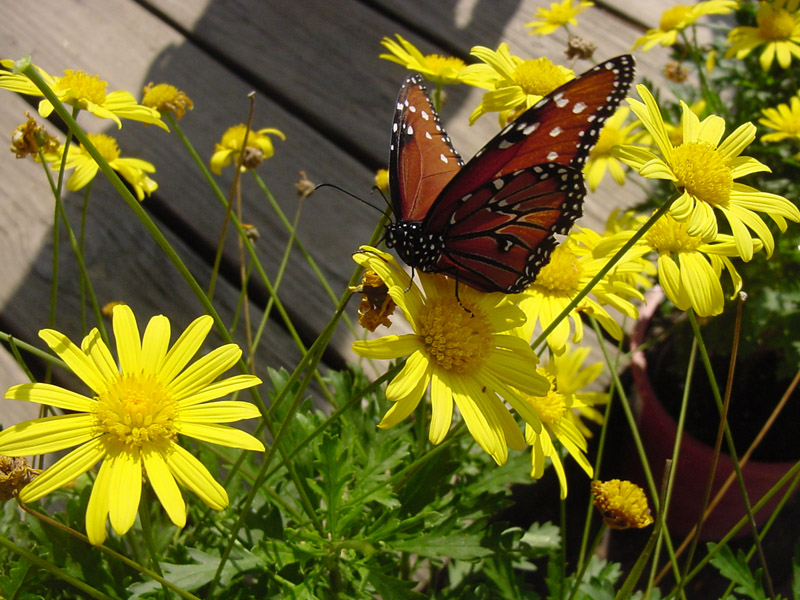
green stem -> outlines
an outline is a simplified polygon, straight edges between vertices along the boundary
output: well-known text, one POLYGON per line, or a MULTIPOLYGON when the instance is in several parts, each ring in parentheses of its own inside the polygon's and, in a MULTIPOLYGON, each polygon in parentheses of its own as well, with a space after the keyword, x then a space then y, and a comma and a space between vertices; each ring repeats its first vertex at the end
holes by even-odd
POLYGON ((621 259, 645 234, 658 219, 669 210, 672 204, 678 196, 677 192, 654 213, 642 227, 634 233, 632 237, 628 240, 583 288, 578 292, 561 312, 542 332, 531 345, 535 350, 539 348, 559 323, 569 315, 588 294, 608 273, 621 259))

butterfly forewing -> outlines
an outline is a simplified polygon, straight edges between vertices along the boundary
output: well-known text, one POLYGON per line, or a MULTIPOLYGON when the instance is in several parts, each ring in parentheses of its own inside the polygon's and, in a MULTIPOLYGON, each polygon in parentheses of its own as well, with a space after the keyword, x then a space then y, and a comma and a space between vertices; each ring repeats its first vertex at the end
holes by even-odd
POLYGON ((452 210, 452 203, 474 188, 502 175, 534 165, 551 162, 582 169, 590 150, 596 143, 604 122, 615 112, 620 102, 625 96, 634 76, 634 62, 632 56, 624 55, 606 61, 560 87, 523 113, 483 147, 464 167, 458 177, 453 180, 429 211, 427 227, 434 231, 446 226, 446 221, 452 210))
POLYGON ((390 152, 390 190, 395 216, 400 220, 416 221, 424 219, 440 192, 460 169, 463 162, 453 147, 427 95, 420 74, 407 76, 399 93, 393 125, 390 152))

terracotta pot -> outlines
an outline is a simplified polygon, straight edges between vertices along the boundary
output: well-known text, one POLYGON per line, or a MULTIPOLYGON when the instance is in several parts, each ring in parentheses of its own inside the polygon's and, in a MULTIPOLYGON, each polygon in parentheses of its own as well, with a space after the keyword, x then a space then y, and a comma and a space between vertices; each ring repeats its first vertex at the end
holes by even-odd
MULTIPOLYGON (((663 299, 663 292, 659 288, 649 294, 633 333, 631 343, 632 356, 631 367, 637 397, 634 401, 639 431, 656 485, 660 485, 666 459, 671 458, 677 430, 677 421, 667 413, 651 383, 644 352, 638 349, 644 341, 650 321, 663 299)), ((702 506, 706 484, 712 466, 713 448, 684 431, 682 438, 667 521, 671 534, 679 536, 686 535, 697 522, 702 506)), ((745 515, 744 504, 735 480, 703 525, 701 536, 702 541, 719 540, 745 515)), ((751 505, 754 505, 796 462, 761 462, 750 459, 742 470, 751 505)), ((733 470, 733 462, 727 454, 720 453, 711 493, 712 499, 733 470)), ((781 498, 780 491, 755 515, 757 524, 763 525, 781 498)), ((639 459, 634 456, 638 473, 644 483, 639 459)), ((749 534, 749 528, 740 529, 739 536, 749 534)), ((701 371, 696 377, 705 375, 701 371)))

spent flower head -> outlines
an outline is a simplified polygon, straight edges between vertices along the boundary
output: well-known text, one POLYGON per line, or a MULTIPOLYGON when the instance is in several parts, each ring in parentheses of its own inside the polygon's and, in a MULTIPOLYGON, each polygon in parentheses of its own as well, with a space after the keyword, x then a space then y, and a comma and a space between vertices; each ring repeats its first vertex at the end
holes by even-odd
MULTIPOLYGON (((107 82, 100 79, 98 75, 91 75, 79 70, 66 69, 63 76, 52 76, 34 64, 34 67, 61 102, 78 109, 85 110, 98 117, 113 120, 120 129, 122 124, 120 119, 124 118, 158 126, 168 131, 157 110, 137 103, 133 95, 129 92, 122 90, 107 92, 107 82)), ((4 58, 0 63, 4 68, 0 70, 0 87, 21 94, 39 96, 44 95, 35 84, 23 74, 13 73, 14 62, 4 58)), ((38 112, 43 117, 47 117, 53 112, 53 105, 45 98, 39 103, 38 112)))
POLYGON ((27 120, 16 128, 12 133, 11 138, 11 151, 15 153, 16 158, 23 158, 30 155, 38 159, 40 151, 44 154, 53 154, 57 152, 60 144, 57 138, 52 136, 26 111, 27 120))
POLYGON ((156 84, 150 82, 143 89, 143 97, 142 104, 158 111, 162 115, 166 112, 172 113, 176 119, 181 119, 187 110, 192 110, 194 105, 192 101, 185 93, 174 86, 166 83, 156 84))
POLYGON ((499 293, 480 293, 465 285, 459 286, 457 297, 454 280, 438 274, 417 273, 421 288, 404 272, 391 255, 364 245, 354 258, 358 264, 373 271, 387 285, 389 294, 411 325, 413 333, 387 336, 375 340, 357 341, 352 345, 355 354, 372 359, 395 359, 408 356, 404 367, 386 388, 386 398, 393 404, 379 424, 382 429, 394 426, 409 416, 416 408, 430 385, 432 411, 429 439, 434 445, 442 442, 451 426, 454 402, 474 439, 499 465, 507 461, 508 447, 521 451, 525 444, 521 430, 500 396, 528 423, 537 431, 541 430, 539 416, 522 395, 542 395, 548 391, 549 381, 534 371, 538 360, 528 344, 510 331, 523 324, 525 316, 509 297, 499 293))
POLYGON ((226 129, 219 143, 215 144, 215 151, 210 160, 211 171, 218 175, 234 160, 238 161, 240 156, 244 150, 244 159, 242 163, 242 171, 256 167, 264 160, 271 158, 274 154, 274 148, 270 135, 274 135, 285 141, 285 136, 280 130, 273 128, 265 128, 257 131, 248 129, 245 124, 239 124, 226 129), (245 138, 247 147, 243 149, 245 138))
POLYGON ((638 85, 637 89, 643 102, 628 98, 631 108, 651 134, 660 154, 638 146, 623 146, 617 150, 622 160, 634 168, 644 177, 669 180, 675 185, 679 195, 670 208, 670 213, 677 221, 688 221, 687 235, 701 237, 706 243, 716 239, 718 232, 716 210, 724 215, 734 237, 739 254, 745 262, 751 260, 755 247, 750 230, 761 240, 768 255, 773 254, 774 240, 768 227, 757 213, 766 213, 778 226, 781 231, 786 231, 786 219, 800 222, 800 210, 786 198, 748 186, 734 180, 752 173, 770 171, 768 167, 754 158, 740 155, 755 138, 756 128, 752 123, 744 123, 723 140, 725 121, 719 116, 711 115, 702 121, 682 101, 682 143, 676 147, 669 138, 660 109, 650 91, 644 85, 638 85))
POLYGON ((546 58, 524 60, 511 54, 507 43, 501 43, 496 51, 486 47, 478 46, 472 48, 471 54, 483 62, 470 65, 462 71, 461 80, 465 83, 488 90, 484 95, 482 101, 470 116, 470 124, 474 123, 479 117, 488 112, 498 112, 501 125, 511 122, 520 114, 532 106, 543 97, 575 77, 574 71, 556 64, 546 58))
POLYGON ((792 58, 800 59, 800 0, 773 0, 759 2, 757 17, 757 27, 739 26, 730 31, 728 38, 729 46, 725 54, 726 58, 735 57, 742 60, 754 49, 765 46, 759 58, 761 68, 767 72, 776 58, 781 68, 786 69, 790 66, 792 58))
MULTIPOLYGON (((153 164, 138 158, 122 157, 116 140, 112 137, 105 134, 87 134, 88 138, 111 168, 118 172, 133 188, 139 201, 150 196, 159 186, 148 174, 156 172, 153 164)), ((67 182, 67 188, 71 191, 77 191, 83 188, 93 180, 99 169, 98 164, 82 145, 71 145, 68 150, 65 166, 66 170, 75 169, 67 182)), ((61 159, 61 152, 46 157, 51 162, 59 166, 61 159)))
POLYGON ((443 56, 436 54, 423 55, 413 44, 396 33, 397 41, 385 36, 380 43, 390 52, 386 54, 379 54, 380 58, 399 64, 412 71, 419 72, 428 80, 438 85, 460 83, 459 77, 466 65, 460 58, 443 56))
POLYGON ((366 269, 363 275, 361 285, 351 288, 353 292, 362 294, 362 298, 358 309, 359 317, 358 321, 360 325, 372 333, 381 325, 388 327, 392 326, 389 318, 394 312, 396 305, 388 293, 388 287, 374 271, 366 269))
POLYGON ((645 528, 654 522, 645 493, 638 485, 626 480, 613 479, 605 482, 597 480, 592 482, 591 489, 594 499, 594 505, 598 510, 609 527, 614 529, 645 528))
POLYGON ((690 4, 678 4, 665 10, 662 14, 658 28, 648 30, 645 35, 637 39, 632 48, 633 50, 642 45, 643 51, 648 51, 658 44, 664 46, 671 46, 675 44, 679 33, 697 21, 700 17, 710 14, 728 14, 737 8, 738 2, 734 0, 708 0, 690 4))
POLYGON ((84 338, 79 348, 63 334, 46 328, 39 336, 91 390, 88 396, 48 383, 31 383, 13 386, 6 393, 6 398, 39 403, 71 412, 21 423, 0 432, 0 455, 23 456, 54 452, 77 446, 20 491, 19 500, 30 503, 64 486, 103 461, 93 485, 86 512, 86 530, 92 544, 101 544, 106 538, 106 518, 120 536, 133 526, 141 496, 143 475, 147 477, 172 522, 180 528, 186 524, 186 507, 178 484, 199 496, 210 507, 219 511, 229 504, 226 492, 197 458, 178 444, 178 435, 228 447, 264 451, 264 445, 252 435, 222 424, 260 416, 256 406, 242 401, 211 401, 261 383, 254 375, 240 375, 214 381, 238 361, 242 352, 235 343, 219 347, 190 364, 214 322, 209 315, 193 321, 169 350, 170 324, 165 316, 153 316, 141 338, 132 309, 120 304, 113 309, 113 326, 119 364, 95 328, 84 338))
POLYGON ((18 496, 20 491, 26 486, 33 481, 35 477, 42 473, 40 470, 30 467, 27 461, 24 457, 13 457, 0 455, 0 502, 5 502, 18 496))
POLYGON ((531 28, 530 35, 547 35, 551 34, 561 27, 565 27, 569 25, 577 26, 577 21, 576 17, 590 7, 594 6, 594 3, 588 0, 579 0, 576 5, 574 0, 563 0, 560 2, 552 2, 549 8, 540 7, 536 8, 535 19, 524 26, 531 28))

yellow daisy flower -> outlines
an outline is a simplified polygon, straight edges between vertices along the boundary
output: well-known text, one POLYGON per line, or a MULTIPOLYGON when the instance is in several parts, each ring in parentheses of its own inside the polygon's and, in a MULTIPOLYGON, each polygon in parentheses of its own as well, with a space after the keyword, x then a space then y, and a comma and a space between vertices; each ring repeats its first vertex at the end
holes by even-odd
POLYGON ((511 121, 546 95, 576 76, 572 70, 556 65, 546 58, 525 60, 510 54, 508 43, 501 43, 496 51, 480 46, 472 47, 471 54, 483 62, 467 66, 461 74, 461 82, 488 90, 484 95, 481 103, 470 116, 471 125, 482 115, 489 112, 499 112, 501 126, 511 121))
POLYGON ((355 342, 352 349, 360 356, 376 359, 393 359, 408 356, 405 366, 386 389, 386 397, 393 404, 378 426, 386 429, 400 423, 414 411, 430 384, 432 413, 428 439, 434 444, 442 443, 451 425, 454 401, 474 439, 499 464, 506 463, 509 447, 521 451, 526 443, 519 427, 499 395, 535 430, 541 430, 541 424, 535 410, 520 394, 541 395, 548 393, 549 381, 534 371, 538 359, 527 343, 512 333, 512 329, 523 324, 525 316, 507 296, 499 293, 480 293, 465 285, 459 285, 457 297, 454 280, 438 274, 416 273, 422 289, 409 277, 389 254, 364 245, 354 258, 358 264, 373 271, 388 287, 389 294, 411 325, 413 333, 355 342))
MULTIPOLYGON (((722 313, 724 306, 724 297, 721 282, 722 271, 727 269, 733 288, 731 298, 736 297, 742 286, 742 279, 729 257, 740 257, 738 248, 732 235, 720 234, 711 242, 705 242, 701 237, 688 235, 688 223, 676 221, 670 214, 664 214, 644 235, 635 247, 642 253, 654 252, 657 256, 657 268, 658 280, 667 297, 679 309, 684 311, 692 308, 700 317, 710 317, 722 313)), ((634 233, 636 229, 628 229, 604 240, 599 244, 608 252, 612 252, 623 245, 634 233)), ((752 241, 753 251, 760 251, 763 247, 761 241, 757 239, 752 241)))
MULTIPOLYGON (((101 155, 115 171, 133 187, 139 201, 149 196, 157 189, 159 185, 147 175, 156 171, 154 165, 141 159, 121 157, 117 142, 113 137, 103 134, 86 134, 89 139, 101 155)), ((93 157, 80 145, 69 146, 65 169, 76 169, 67 182, 67 188, 71 191, 78 191, 92 181, 98 172, 99 168, 93 157)), ((48 155, 48 161, 60 166, 61 157, 60 153, 48 155)))
POLYGON ((792 57, 800 58, 800 0, 775 0, 770 2, 760 1, 757 16, 757 27, 740 26, 733 29, 728 36, 729 47, 725 54, 725 58, 735 57, 742 60, 753 50, 763 45, 765 47, 760 56, 760 65, 764 71, 769 71, 775 58, 783 69, 789 68, 792 57))
POLYGON ((593 477, 593 468, 586 458, 587 443, 584 434, 577 425, 580 421, 573 411, 590 408, 591 404, 608 401, 608 394, 581 393, 579 390, 595 379, 602 369, 601 362, 583 371, 579 370, 589 351, 588 347, 572 351, 568 349, 562 356, 551 355, 548 365, 537 369, 540 374, 547 378, 551 386, 547 394, 542 396, 528 396, 527 400, 534 407, 542 422, 540 433, 526 425, 526 440, 531 446, 532 467, 531 476, 538 479, 544 474, 546 457, 550 459, 559 479, 561 500, 566 498, 568 490, 567 482, 559 450, 553 445, 553 439, 557 440, 578 463, 589 477, 593 477))
MULTIPOLYGON (((97 117, 113 120, 120 129, 122 125, 120 118, 124 118, 158 126, 168 131, 167 127, 156 110, 137 103, 133 95, 126 91, 120 90, 106 93, 107 82, 102 80, 96 75, 90 75, 82 71, 67 69, 61 77, 51 76, 39 67, 33 65, 61 102, 79 109, 86 110, 97 117)), ((24 75, 12 73, 14 62, 4 58, 0 63, 4 69, 0 69, 0 87, 20 94, 42 96, 42 92, 24 75)), ((38 111, 41 116, 46 118, 52 113, 53 107, 49 100, 43 99, 39 104, 38 111)))
POLYGON ((563 26, 570 25, 577 26, 577 21, 576 17, 590 7, 594 6, 593 2, 586 0, 579 0, 578 5, 573 5, 573 0, 564 0, 561 2, 552 2, 549 9, 542 7, 537 8, 535 15, 536 19, 526 24, 525 27, 531 27, 530 35, 548 35, 554 32, 559 28, 563 26))
POLYGON ((768 167, 752 157, 741 156, 742 151, 755 139, 756 127, 751 123, 742 124, 722 142, 726 121, 713 114, 702 121, 682 102, 682 114, 683 143, 674 147, 668 136, 661 113, 650 91, 641 84, 637 88, 644 103, 628 98, 629 105, 652 135, 661 157, 649 150, 633 146, 623 146, 617 150, 621 158, 645 177, 672 181, 680 195, 669 210, 677 221, 688 221, 687 233, 691 236, 698 236, 708 243, 717 238, 718 230, 715 209, 723 213, 731 229, 741 258, 746 261, 750 260, 755 249, 749 230, 753 231, 762 242, 768 256, 772 254, 774 243, 771 231, 756 212, 764 212, 777 224, 781 231, 786 231, 786 219, 800 222, 800 210, 783 196, 763 192, 734 180, 755 172, 771 171, 768 167))
POLYGON ((761 110, 765 118, 759 119, 759 123, 771 129, 777 130, 774 132, 765 134, 760 138, 764 142, 778 142, 788 139, 800 139, 800 97, 794 95, 790 100, 790 104, 781 104, 774 108, 768 108, 761 110))
POLYGON ((164 316, 152 317, 141 339, 134 315, 127 305, 114 307, 113 326, 120 367, 95 328, 76 346, 64 335, 51 329, 40 330, 40 337, 90 389, 93 396, 85 396, 51 384, 31 383, 14 386, 6 392, 6 398, 40 403, 72 412, 21 423, 0 432, 0 455, 21 456, 49 453, 79 445, 20 491, 19 500, 28 504, 66 485, 103 461, 95 480, 86 513, 87 534, 92 544, 102 544, 106 538, 106 518, 119 536, 127 532, 134 523, 141 494, 142 478, 145 474, 172 522, 180 528, 186 524, 186 508, 178 484, 197 494, 210 507, 219 511, 228 504, 228 495, 201 462, 177 443, 178 434, 229 447, 263 451, 263 444, 248 433, 220 424, 260 416, 255 405, 237 401, 209 401, 261 383, 257 376, 241 375, 213 381, 238 361, 242 351, 234 344, 222 345, 185 368, 200 348, 214 321, 207 315, 194 320, 169 351, 170 323, 164 316))
POLYGON ((622 144, 631 144, 639 142, 642 138, 642 132, 636 130, 642 125, 636 120, 625 124, 631 110, 627 107, 621 107, 606 122, 601 131, 597 142, 590 152, 584 169, 584 173, 588 187, 591 191, 595 191, 607 170, 618 185, 625 185, 625 170, 623 165, 613 153, 614 148, 622 144))
POLYGON ((710 14, 727 14, 736 9, 738 5, 737 0, 709 0, 689 5, 678 4, 666 10, 662 14, 658 28, 649 30, 633 44, 632 50, 642 45, 644 51, 648 51, 658 44, 665 46, 671 46, 676 43, 678 34, 687 27, 695 23, 700 17, 710 14))
POLYGON ((380 43, 391 53, 378 55, 381 58, 399 64, 412 71, 417 71, 430 81, 438 85, 460 83, 459 77, 461 72, 466 66, 463 60, 455 57, 447 57, 436 54, 423 55, 412 43, 396 33, 397 41, 385 36, 380 43))
POLYGON ((274 154, 274 147, 270 135, 274 135, 285 141, 285 136, 280 130, 273 128, 265 128, 257 131, 249 130, 246 125, 240 124, 231 127, 225 131, 219 143, 215 144, 215 151, 210 160, 211 171, 215 174, 220 175, 223 168, 227 167, 234 159, 238 159, 247 136, 247 147, 245 151, 245 158, 242 166, 243 170, 255 168, 264 160, 271 158, 274 154))
MULTIPOLYGON (((580 228, 574 228, 565 242, 556 247, 550 258, 549 263, 540 270, 534 283, 521 293, 520 307, 528 317, 527 322, 516 331, 524 339, 531 341, 537 322, 543 330, 551 325, 562 311, 607 263, 610 256, 596 257, 579 244, 580 228)), ((643 296, 633 285, 614 277, 613 269, 592 290, 565 319, 561 320, 547 337, 547 343, 551 351, 558 355, 563 353, 570 338, 571 321, 575 329, 571 338, 573 343, 579 343, 583 338, 583 325, 580 312, 591 314, 614 339, 622 340, 623 330, 603 306, 611 306, 625 315, 635 319, 639 315, 636 308, 630 301, 631 297, 643 301, 643 296)), ((615 268, 623 268, 627 255, 615 268)))
POLYGON ((593 481, 591 485, 592 493, 595 497, 594 504, 601 514, 606 524, 612 529, 643 528, 652 524, 653 520, 646 495, 640 487, 630 481, 614 479, 605 482, 599 481, 593 481))
POLYGON ((187 110, 193 110, 193 102, 184 92, 169 84, 162 83, 157 85, 151 82, 143 89, 143 95, 142 105, 156 109, 161 114, 168 112, 173 114, 176 119, 181 119, 187 110))

